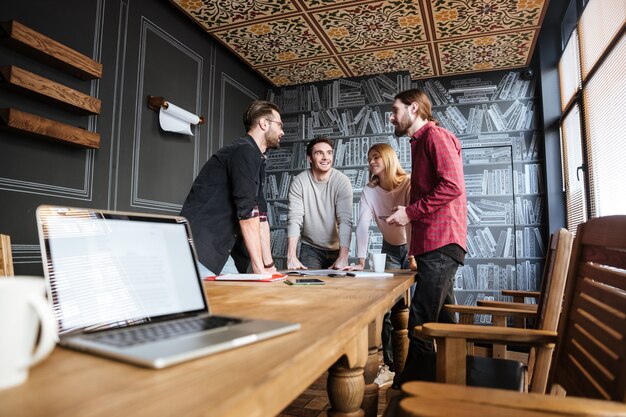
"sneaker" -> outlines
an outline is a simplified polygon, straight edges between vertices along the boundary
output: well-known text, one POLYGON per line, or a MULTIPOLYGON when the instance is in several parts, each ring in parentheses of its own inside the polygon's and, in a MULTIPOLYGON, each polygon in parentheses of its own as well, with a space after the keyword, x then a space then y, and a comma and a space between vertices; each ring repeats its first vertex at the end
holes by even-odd
POLYGON ((380 365, 378 371, 377 376, 374 381, 380 388, 387 386, 392 384, 395 374, 395 373, 391 371, 387 365, 380 365))

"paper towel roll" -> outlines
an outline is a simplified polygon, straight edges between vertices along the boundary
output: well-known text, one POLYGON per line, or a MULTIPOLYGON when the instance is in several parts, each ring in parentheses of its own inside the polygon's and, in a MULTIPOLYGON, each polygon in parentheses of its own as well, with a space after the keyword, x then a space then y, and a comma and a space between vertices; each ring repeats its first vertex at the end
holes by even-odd
POLYGON ((191 124, 195 125, 199 123, 200 117, 189 112, 169 102, 167 108, 161 106, 159 114, 159 120, 162 130, 194 136, 191 130, 191 124))

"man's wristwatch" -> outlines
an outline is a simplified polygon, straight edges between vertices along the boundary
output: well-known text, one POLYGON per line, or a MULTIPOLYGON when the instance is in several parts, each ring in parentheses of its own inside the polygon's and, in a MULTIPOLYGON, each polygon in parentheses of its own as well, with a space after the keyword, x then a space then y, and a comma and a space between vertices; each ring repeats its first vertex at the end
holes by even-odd
POLYGON ((273 261, 269 264, 264 264, 264 268, 268 269, 273 267, 275 266, 275 262, 273 261))

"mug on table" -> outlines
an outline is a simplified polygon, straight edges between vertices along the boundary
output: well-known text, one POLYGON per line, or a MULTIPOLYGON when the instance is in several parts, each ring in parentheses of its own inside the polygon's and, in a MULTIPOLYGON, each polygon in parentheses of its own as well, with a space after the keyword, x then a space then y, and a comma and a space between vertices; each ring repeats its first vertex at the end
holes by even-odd
POLYGON ((370 267, 372 271, 377 272, 384 272, 385 268, 386 258, 386 254, 384 253, 370 253, 369 260, 370 267))
POLYGON ((57 324, 51 307, 46 299, 44 278, 38 277, 17 276, 9 278, 0 278, 0 389, 12 387, 25 382, 28 377, 29 368, 46 358, 54 348, 57 340, 57 324))

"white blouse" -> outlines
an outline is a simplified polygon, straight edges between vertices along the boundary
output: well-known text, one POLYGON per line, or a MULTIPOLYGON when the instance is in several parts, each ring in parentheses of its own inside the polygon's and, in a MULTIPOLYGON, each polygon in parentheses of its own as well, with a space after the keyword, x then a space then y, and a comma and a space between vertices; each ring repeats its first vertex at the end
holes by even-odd
POLYGON ((379 216, 390 216, 393 212, 393 208, 397 206, 408 206, 410 195, 410 175, 407 175, 404 181, 394 189, 390 191, 386 191, 379 186, 372 187, 368 185, 363 189, 360 201, 359 219, 356 230, 357 258, 366 258, 368 245, 369 226, 373 217, 386 242, 393 245, 401 245, 407 243, 407 236, 411 236, 408 232, 410 224, 404 227, 387 224, 385 219, 380 219, 379 216))

